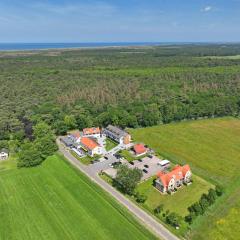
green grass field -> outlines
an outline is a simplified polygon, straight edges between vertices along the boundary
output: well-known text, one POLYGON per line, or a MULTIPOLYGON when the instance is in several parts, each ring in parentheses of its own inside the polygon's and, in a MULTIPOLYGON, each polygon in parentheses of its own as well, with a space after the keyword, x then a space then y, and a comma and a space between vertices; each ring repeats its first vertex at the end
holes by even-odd
POLYGON ((97 155, 93 157, 91 157, 87 155, 83 157, 79 157, 74 151, 71 151, 71 154, 78 160, 82 163, 86 165, 92 164, 91 163, 92 161, 97 160, 101 157, 99 156, 97 156, 97 155))
POLYGON ((180 189, 173 195, 164 195, 159 192, 152 184, 154 179, 152 178, 138 185, 137 190, 147 196, 147 200, 144 204, 145 207, 151 211, 153 211, 158 205, 163 204, 164 206, 164 211, 168 210, 171 212, 175 212, 184 218, 188 213, 187 208, 194 203, 199 200, 203 193, 207 193, 210 188, 215 187, 206 181, 199 177, 194 175, 192 184, 188 186, 184 186, 180 189))
POLYGON ((83 240, 96 239, 137 239, 156 239, 145 229, 128 213, 126 209, 117 204, 110 196, 106 194, 97 186, 89 181, 89 179, 70 166, 60 157, 56 155, 48 159, 39 167, 28 169, 13 169, 0 172, 0 213, 1 217, 0 226, 0 240, 22 240, 29 240, 42 239, 46 240, 71 239, 79 239, 83 240))
POLYGON ((231 237, 229 239, 228 231, 220 231, 218 225, 219 221, 225 221, 225 227, 237 230, 232 234, 240 236, 240 231, 237 227, 237 221, 231 218, 234 214, 231 209, 238 209, 234 211, 239 211, 238 205, 240 197, 240 174, 239 170, 240 166, 240 119, 230 118, 224 118, 182 122, 140 129, 130 130, 135 141, 143 142, 151 147, 165 157, 176 163, 184 164, 189 163, 194 173, 215 184, 221 184, 225 189, 225 194, 210 210, 205 216, 199 218, 192 227, 192 231, 189 235, 191 239, 215 239, 219 240, 230 239, 236 239, 231 237), (214 238, 215 234, 219 238, 214 238))
POLYGON ((106 138, 106 150, 109 151, 118 145, 119 144, 109 138, 106 138))

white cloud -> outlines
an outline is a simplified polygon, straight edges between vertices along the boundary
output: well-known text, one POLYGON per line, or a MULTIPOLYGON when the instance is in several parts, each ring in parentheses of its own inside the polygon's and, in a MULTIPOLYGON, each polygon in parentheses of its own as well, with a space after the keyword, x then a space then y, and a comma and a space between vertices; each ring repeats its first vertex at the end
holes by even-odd
POLYGON ((200 11, 204 12, 208 12, 212 10, 213 9, 212 6, 207 6, 205 7, 200 11))

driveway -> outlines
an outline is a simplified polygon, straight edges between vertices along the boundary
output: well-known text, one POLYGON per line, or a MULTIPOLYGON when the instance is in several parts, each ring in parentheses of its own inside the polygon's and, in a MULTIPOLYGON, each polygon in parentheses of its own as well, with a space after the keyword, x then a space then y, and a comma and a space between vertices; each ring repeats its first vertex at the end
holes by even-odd
POLYGON ((128 199, 118 191, 99 177, 97 171, 96 173, 95 169, 90 166, 86 166, 84 165, 75 158, 64 146, 57 138, 57 143, 59 147, 59 150, 70 163, 77 168, 86 175, 103 189, 114 197, 117 201, 128 209, 142 224, 153 232, 157 236, 161 239, 166 240, 180 240, 166 228, 151 216, 128 199))

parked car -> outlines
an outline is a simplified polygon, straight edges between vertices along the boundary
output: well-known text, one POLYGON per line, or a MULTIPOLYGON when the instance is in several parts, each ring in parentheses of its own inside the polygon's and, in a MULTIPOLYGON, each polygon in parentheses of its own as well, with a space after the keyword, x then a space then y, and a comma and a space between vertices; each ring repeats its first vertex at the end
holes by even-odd
POLYGON ((99 162, 99 160, 92 160, 91 163, 92 164, 99 162))
POLYGON ((153 158, 153 156, 152 155, 148 155, 149 158, 153 158))
POLYGON ((118 159, 120 159, 122 157, 118 154, 117 154, 112 155, 118 159))
POLYGON ((145 164, 147 165, 144 165, 145 168, 149 168, 149 165, 145 164))
POLYGON ((106 156, 104 156, 104 159, 108 160, 108 157, 106 156))
POLYGON ((142 159, 138 159, 139 162, 142 162, 142 159))
POLYGON ((147 173, 149 172, 145 169, 141 170, 145 173, 147 173))
POLYGON ((132 165, 134 165, 134 162, 128 162, 132 165))

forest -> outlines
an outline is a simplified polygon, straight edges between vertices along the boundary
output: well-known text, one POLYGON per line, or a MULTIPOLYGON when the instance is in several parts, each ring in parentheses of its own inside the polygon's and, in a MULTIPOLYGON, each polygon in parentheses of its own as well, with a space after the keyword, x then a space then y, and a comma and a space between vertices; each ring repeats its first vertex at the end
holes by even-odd
POLYGON ((118 126, 135 128, 162 124, 189 119, 210 118, 222 116, 239 116, 240 110, 240 56, 240 44, 186 44, 184 45, 171 45, 148 47, 122 47, 70 50, 55 50, 8 52, 0 52, 0 147, 11 144, 13 149, 17 149, 20 143, 25 139, 34 140, 34 126, 43 122, 51 127, 56 135, 64 134, 71 129, 89 127, 94 125, 105 126, 110 123, 118 126))

